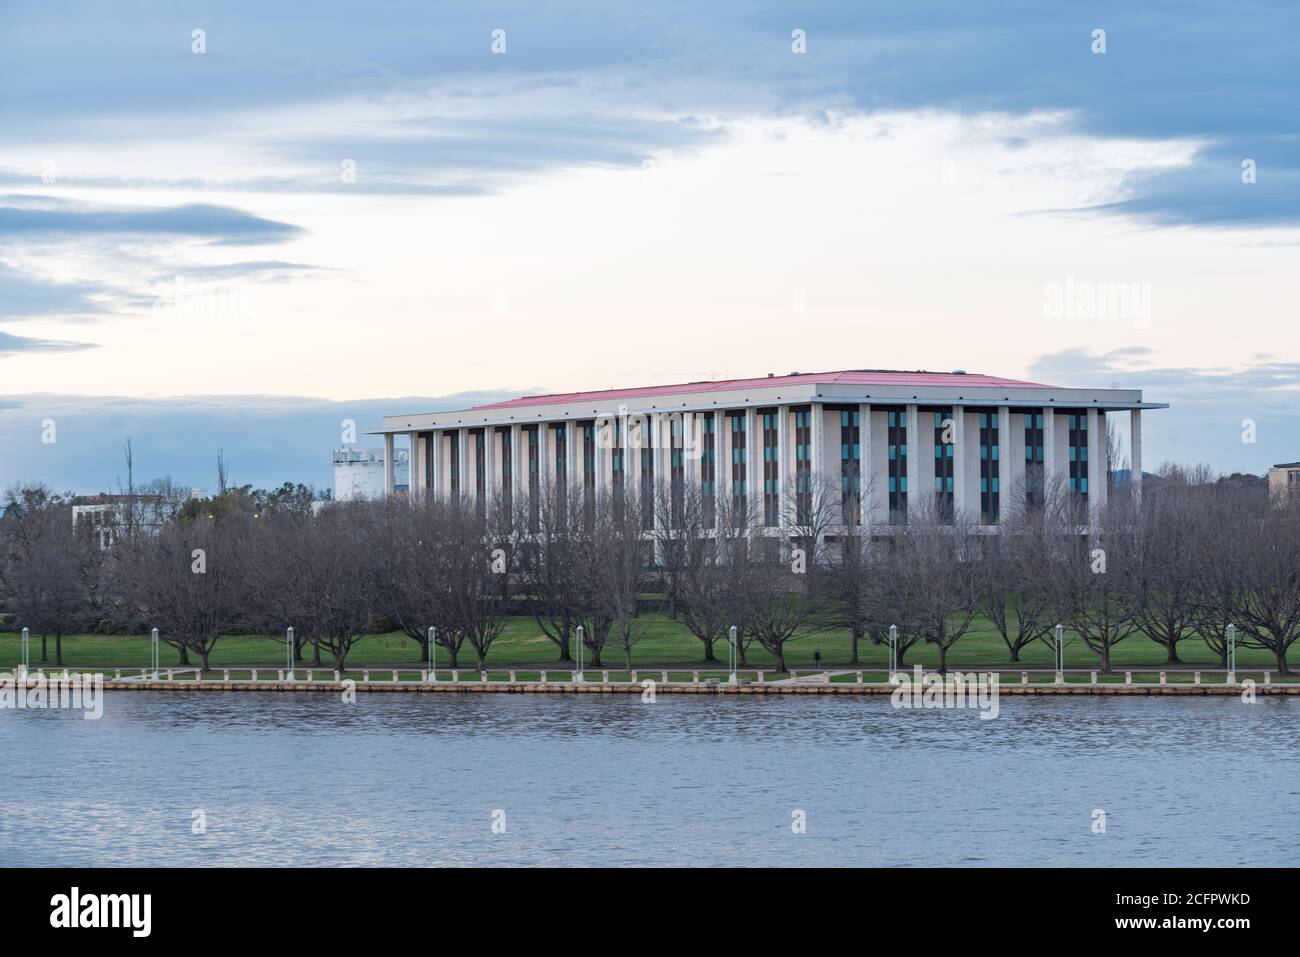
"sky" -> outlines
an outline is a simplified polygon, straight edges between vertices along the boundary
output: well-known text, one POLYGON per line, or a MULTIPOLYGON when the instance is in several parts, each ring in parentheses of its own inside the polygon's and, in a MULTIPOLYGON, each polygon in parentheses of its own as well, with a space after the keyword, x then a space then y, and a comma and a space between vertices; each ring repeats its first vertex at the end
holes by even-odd
POLYGON ((121 446, 132 439, 137 479, 168 475, 184 485, 213 486, 219 448, 236 483, 328 482, 344 419, 372 429, 383 414, 455 408, 520 394, 844 368, 957 369, 1073 386, 1124 386, 1172 406, 1145 419, 1144 465, 1169 459, 1253 472, 1300 457, 1300 14, 1294 3, 969 2, 670 3, 321 3, 4 3, 0 19, 0 484, 34 480, 81 493, 112 489, 125 478, 121 446))

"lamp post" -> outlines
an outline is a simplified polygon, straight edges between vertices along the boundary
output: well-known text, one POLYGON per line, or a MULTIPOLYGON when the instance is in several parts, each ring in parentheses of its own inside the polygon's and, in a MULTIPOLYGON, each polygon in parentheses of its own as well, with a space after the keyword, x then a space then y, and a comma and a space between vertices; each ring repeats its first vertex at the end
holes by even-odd
POLYGON ((583 681, 583 652, 585 640, 584 636, 585 634, 583 625, 579 625, 576 630, 577 648, 577 668, 574 674, 574 682, 578 683, 583 681))
POLYGON ((1056 652, 1056 684, 1064 684, 1063 663, 1063 625, 1057 624, 1054 629, 1056 652))
POLYGON ((436 644, 434 636, 438 633, 431 623, 429 626, 429 681, 438 681, 438 673, 434 663, 433 652, 433 646, 436 644))
POLYGON ((21 663, 22 671, 24 675, 30 670, 30 635, 29 628, 24 627, 21 632, 21 663))
POLYGON ((286 631, 287 657, 287 668, 286 666, 287 679, 291 681, 295 680, 293 665, 295 645, 295 632, 293 627, 289 626, 286 631))
POLYGON ((159 630, 155 626, 151 631, 151 661, 153 672, 153 680, 158 680, 159 676, 160 659, 159 650, 159 630))
POLYGON ((892 684, 897 667, 897 646, 898 630, 896 625, 891 625, 889 629, 889 680, 892 684))
POLYGON ((735 685, 738 683, 736 666, 737 656, 737 644, 738 632, 737 627, 733 625, 729 629, 729 656, 730 676, 729 683, 735 685))
POLYGON ((1235 684, 1235 645, 1236 629, 1234 624, 1228 624, 1227 629, 1228 653, 1228 669, 1227 684, 1235 684))

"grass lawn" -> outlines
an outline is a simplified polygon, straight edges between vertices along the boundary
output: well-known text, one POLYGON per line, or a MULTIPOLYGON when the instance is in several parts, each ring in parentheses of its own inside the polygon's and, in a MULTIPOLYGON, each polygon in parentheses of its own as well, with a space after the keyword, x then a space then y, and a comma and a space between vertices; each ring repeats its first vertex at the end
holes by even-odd
MULTIPOLYGON (((650 671, 673 670, 672 680, 690 680, 690 671, 705 668, 716 673, 726 672, 726 642, 714 645, 718 663, 702 662, 702 645, 680 623, 658 613, 644 615, 645 635, 632 649, 632 668, 650 671)), ((1013 664, 997 631, 985 619, 977 619, 969 631, 947 653, 950 669, 1005 668, 1011 670, 1053 668, 1054 651, 1039 642, 1022 651, 1020 663, 1013 664)), ((888 647, 861 642, 859 665, 849 666, 849 636, 845 630, 829 626, 787 645, 786 664, 794 670, 812 670, 814 653, 820 651, 822 667, 881 671, 888 667, 888 647)), ((70 667, 144 668, 150 664, 149 636, 74 635, 63 638, 63 663, 70 667)), ((512 618, 487 657, 490 669, 570 669, 571 663, 559 663, 555 646, 543 635, 532 618, 512 618)), ((212 669, 256 667, 274 669, 285 667, 285 645, 272 637, 250 635, 220 638, 209 661, 212 669)), ((367 636, 355 645, 347 662, 350 671, 366 667, 419 669, 422 665, 418 643, 398 633, 367 636)), ((1163 648, 1138 635, 1111 649, 1114 670, 1165 667, 1163 648)), ((1189 639, 1179 645, 1184 668, 1216 668, 1219 661, 1199 639, 1189 639)), ((1097 659, 1082 642, 1067 634, 1066 665, 1071 668, 1096 667, 1097 659)), ((20 661, 19 635, 0 632, 0 669, 13 669, 20 661)), ((1275 667, 1271 653, 1238 647, 1238 671, 1275 667)), ((937 653, 930 647, 920 643, 907 652, 902 666, 937 667, 937 653)), ((755 642, 748 650, 749 669, 771 669, 775 661, 755 642)), ((623 652, 611 644, 605 648, 604 669, 624 670, 623 652)), ((462 650, 460 666, 463 671, 475 671, 475 658, 467 643, 462 650)), ((176 650, 163 646, 160 665, 165 669, 178 663, 176 650)), ((40 666, 40 635, 31 636, 31 666, 40 666)), ((437 649, 439 671, 450 666, 444 648, 437 649)), ((598 681, 600 669, 587 660, 586 668, 598 681)), ((49 638, 49 666, 54 664, 54 640, 49 638)), ((323 658, 322 669, 332 670, 332 661, 323 658)))

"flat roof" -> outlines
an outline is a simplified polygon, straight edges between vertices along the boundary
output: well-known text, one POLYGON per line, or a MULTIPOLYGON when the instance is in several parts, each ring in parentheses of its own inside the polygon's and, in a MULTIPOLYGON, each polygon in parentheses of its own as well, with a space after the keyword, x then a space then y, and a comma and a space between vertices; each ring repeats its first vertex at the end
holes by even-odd
POLYGON ((877 406, 913 403, 959 406, 1056 407, 1091 407, 1111 410, 1167 408, 1165 404, 1144 402, 1140 389, 1071 388, 977 373, 860 369, 628 387, 527 396, 463 409, 384 416, 382 428, 370 434, 390 434, 431 429, 505 426, 524 422, 578 420, 609 415, 703 411, 713 408, 763 407, 776 404, 833 404, 866 402, 877 406))
POLYGON ((494 410, 606 400, 629 399, 804 385, 832 384, 954 388, 959 387, 1008 387, 1020 389, 1050 389, 1055 387, 1037 383, 964 372, 949 372, 878 370, 846 370, 820 373, 794 373, 750 378, 700 381, 683 383, 528 396, 496 403, 475 406, 465 411, 494 410))

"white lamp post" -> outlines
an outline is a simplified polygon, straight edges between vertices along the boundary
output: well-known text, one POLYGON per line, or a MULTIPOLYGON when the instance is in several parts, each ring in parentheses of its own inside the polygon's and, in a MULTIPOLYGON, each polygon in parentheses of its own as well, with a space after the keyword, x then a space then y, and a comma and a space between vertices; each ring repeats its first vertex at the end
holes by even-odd
POLYGON ((736 665, 738 655, 737 654, 738 649, 737 644, 738 632, 737 627, 733 625, 729 629, 729 656, 730 676, 729 683, 735 685, 738 683, 736 665))
POLYGON ((576 630, 577 648, 577 668, 574 674, 574 683, 583 682, 583 669, 584 629, 583 625, 579 625, 576 630))
POLYGON ((898 630, 896 625, 891 625, 889 629, 889 680, 892 684, 897 667, 897 646, 898 630))
POLYGON ((438 643, 434 641, 434 636, 438 634, 431 623, 429 626, 429 681, 438 681, 438 674, 437 667, 434 663, 433 652, 433 646, 438 643))
POLYGON ((1056 651, 1056 684, 1064 684, 1063 665, 1063 626, 1059 624, 1054 628, 1056 651))
POLYGON ((1227 629, 1228 653, 1228 669, 1227 684, 1235 684, 1235 643, 1236 629, 1234 624, 1228 624, 1227 629))
POLYGON ((288 680, 291 681, 295 680, 293 665, 295 645, 295 634, 293 626, 289 626, 286 632, 287 654, 287 666, 286 671, 288 680))
POLYGON ((24 675, 30 670, 30 635, 29 628, 24 627, 21 632, 21 665, 24 675))
POLYGON ((153 680, 158 680, 159 676, 160 661, 159 646, 159 631, 157 627, 151 629, 151 660, 153 672, 153 680))

